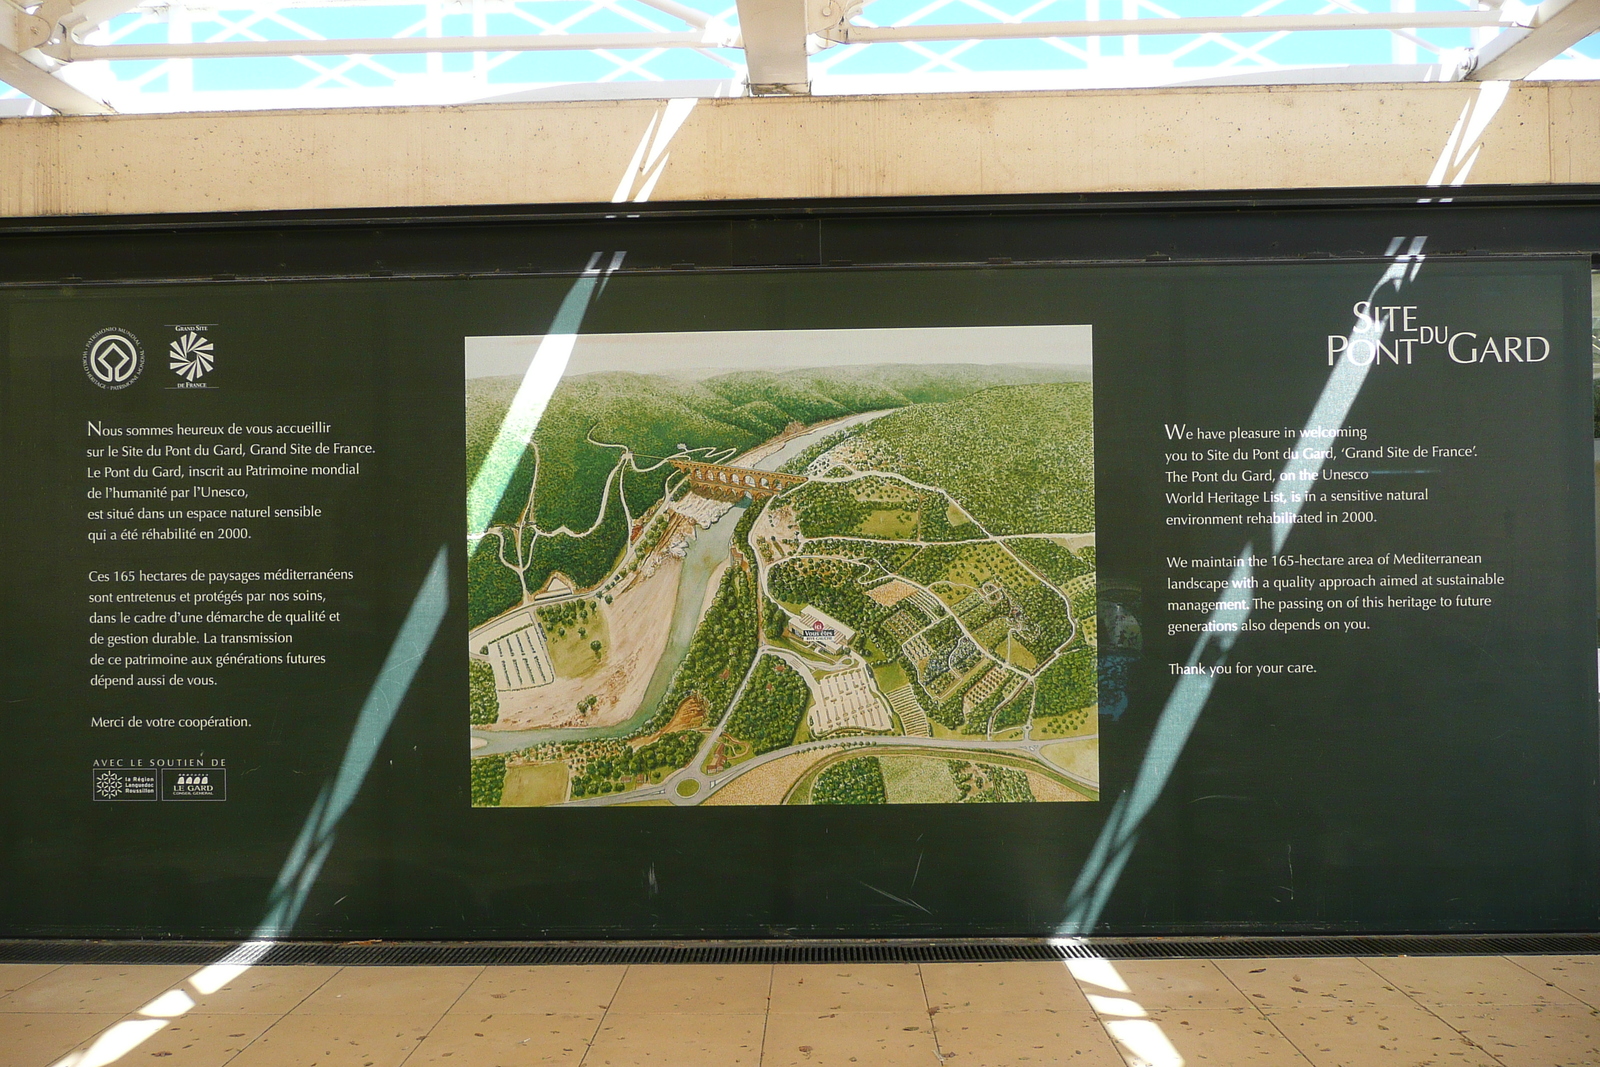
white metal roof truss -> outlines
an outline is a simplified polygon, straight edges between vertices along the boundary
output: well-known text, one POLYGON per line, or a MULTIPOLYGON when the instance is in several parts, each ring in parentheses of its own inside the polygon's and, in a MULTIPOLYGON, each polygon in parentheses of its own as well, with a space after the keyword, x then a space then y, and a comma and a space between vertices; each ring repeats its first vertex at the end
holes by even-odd
POLYGON ((50 111, 71 114, 316 106, 451 103, 495 99, 560 99, 1094 87, 1170 84, 1511 79, 1539 76, 1600 77, 1600 59, 1576 49, 1600 28, 1600 0, 1546 0, 1534 7, 1511 0, 1422 0, 1385 0, 1388 10, 1371 10, 1371 0, 1265 0, 1232 14, 1185 15, 1150 0, 929 0, 916 7, 900 0, 881 24, 862 0, 100 0, 0 0, 1 115, 50 111), (1286 53, 1310 34, 1377 33, 1393 42, 1386 62, 1305 62, 1305 48, 1286 53), (580 77, 571 63, 530 77, 524 57, 540 53, 586 56, 580 77), (863 73, 860 61, 869 49, 897 48, 898 61, 863 73), (262 59, 280 61, 270 80, 242 74, 262 59), (1006 41, 1030 50, 1010 58, 993 50, 1006 41), (1086 17, 1051 20, 1070 1, 1086 17))

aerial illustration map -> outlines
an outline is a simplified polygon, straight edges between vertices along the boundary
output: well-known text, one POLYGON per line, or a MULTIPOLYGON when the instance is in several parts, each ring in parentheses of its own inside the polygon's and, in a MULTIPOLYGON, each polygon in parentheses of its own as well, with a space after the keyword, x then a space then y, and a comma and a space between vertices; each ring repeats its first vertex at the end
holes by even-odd
POLYGON ((1092 333, 1087 325, 582 335, 559 344, 538 336, 465 339, 471 793, 473 806, 764 805, 1097 801, 1099 783, 1092 333))

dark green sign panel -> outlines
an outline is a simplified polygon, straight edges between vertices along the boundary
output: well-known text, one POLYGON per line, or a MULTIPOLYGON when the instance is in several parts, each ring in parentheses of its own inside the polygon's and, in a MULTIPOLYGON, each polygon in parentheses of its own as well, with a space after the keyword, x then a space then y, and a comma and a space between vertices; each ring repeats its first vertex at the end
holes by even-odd
POLYGON ((1295 263, 640 272, 608 253, 582 273, 0 290, 4 635, 4 934, 373 937, 937 935, 1280 930, 1588 929, 1596 926, 1597 790, 1587 261, 1574 258, 1427 258, 1403 243, 1381 258, 1295 263))

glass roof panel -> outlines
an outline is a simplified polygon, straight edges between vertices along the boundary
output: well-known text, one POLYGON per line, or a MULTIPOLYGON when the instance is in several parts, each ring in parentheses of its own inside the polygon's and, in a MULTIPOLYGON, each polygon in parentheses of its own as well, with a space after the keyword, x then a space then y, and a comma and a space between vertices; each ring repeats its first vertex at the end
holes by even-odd
MULTIPOLYGON (((737 6, 716 0, 447 0, 414 4, 360 0, 264 0, 255 4, 198 0, 144 0, 100 25, 62 21, 63 37, 27 57, 83 93, 121 112, 456 103, 497 99, 740 95, 748 81, 737 6)), ((1392 81, 1449 79, 1470 68, 1473 54, 1533 11, 1510 0, 1491 6, 1471 0, 890 0, 840 7, 840 0, 800 0, 810 6, 809 91, 821 93, 1112 87, 1235 81, 1392 81), (1124 19, 1150 23, 1150 30, 1129 36, 1124 19)), ((1537 77, 1600 77, 1600 36, 1577 42, 1534 72, 1537 77)), ((17 89, 0 86, 0 114, 43 110, 17 89)))

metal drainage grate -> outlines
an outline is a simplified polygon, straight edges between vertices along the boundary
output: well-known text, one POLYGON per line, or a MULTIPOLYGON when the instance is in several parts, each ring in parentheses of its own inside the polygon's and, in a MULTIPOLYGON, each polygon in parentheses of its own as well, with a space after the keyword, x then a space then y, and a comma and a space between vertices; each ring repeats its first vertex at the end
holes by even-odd
POLYGON ((1285 957, 1600 954, 1600 933, 1284 936, 963 940, 871 940, 648 942, 348 942, 276 941, 0 940, 0 963, 205 965, 227 959, 264 965, 370 966, 381 965, 478 966, 608 964, 720 964, 963 963, 1018 961, 1061 961, 1078 958, 1133 959, 1201 959, 1285 957))

